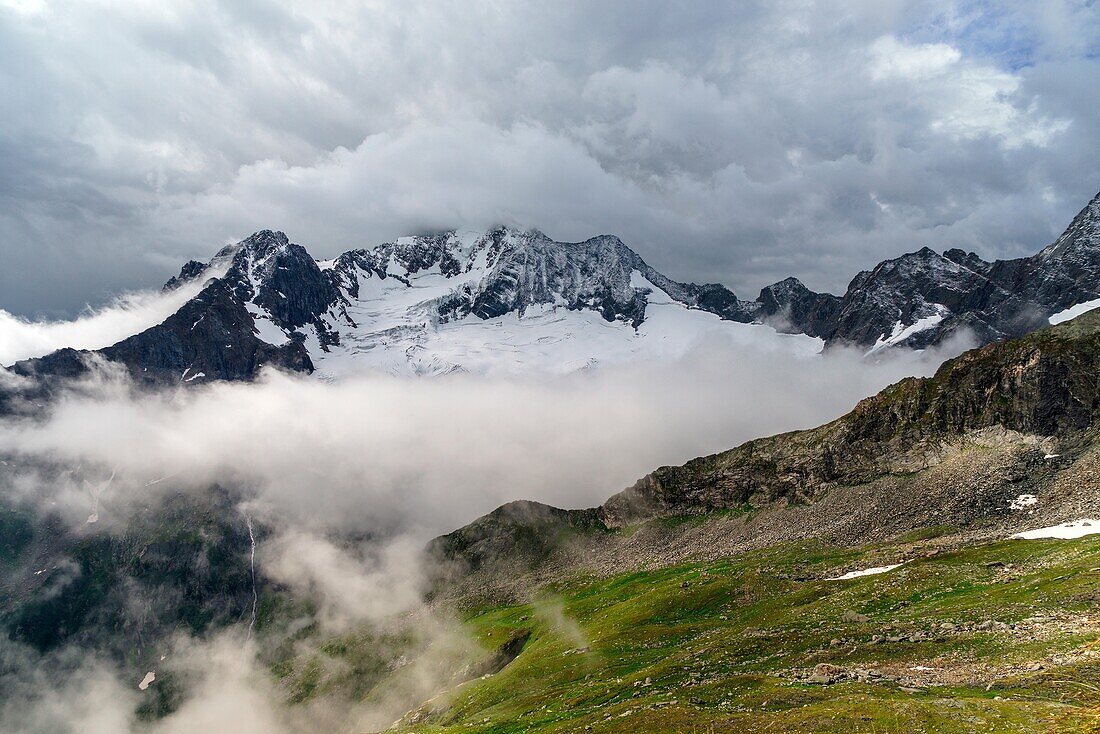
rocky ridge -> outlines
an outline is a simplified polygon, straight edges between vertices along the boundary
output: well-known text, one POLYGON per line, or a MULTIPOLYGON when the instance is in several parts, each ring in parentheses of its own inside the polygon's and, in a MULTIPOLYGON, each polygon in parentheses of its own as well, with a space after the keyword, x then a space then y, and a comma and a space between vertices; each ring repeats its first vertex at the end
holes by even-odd
POLYGON ((812 292, 793 278, 762 290, 753 314, 756 319, 773 320, 785 328, 825 339, 830 344, 848 344, 870 349, 901 346, 922 349, 965 331, 981 344, 1022 335, 1046 325, 1050 316, 1072 306, 1100 299, 1100 193, 1083 208, 1057 240, 1032 257, 987 262, 975 254, 952 248, 941 254, 926 248, 879 264, 874 269, 857 274, 843 296, 812 292))
MULTIPOLYGON (((20 401, 39 401, 61 384, 89 371, 89 359, 117 363, 144 384, 197 384, 213 380, 251 380, 266 366, 310 374, 323 362, 342 368, 322 371, 326 376, 363 368, 441 372, 467 368, 465 356, 446 357, 447 348, 470 343, 460 332, 449 332, 445 343, 436 338, 445 328, 473 326, 505 318, 522 318, 520 329, 540 324, 517 353, 575 341, 572 326, 537 320, 548 313, 594 314, 626 331, 589 331, 593 341, 573 344, 579 353, 559 363, 583 366, 601 338, 620 333, 617 354, 632 354, 631 332, 644 332, 653 306, 666 303, 729 324, 767 324, 779 331, 821 339, 827 346, 852 345, 870 353, 893 348, 924 349, 961 333, 982 343, 1020 336, 1043 326, 1058 312, 1100 299, 1100 194, 1085 207, 1056 241, 1031 258, 991 262, 957 249, 939 254, 927 248, 890 260, 856 276, 843 296, 813 292, 793 277, 764 288, 755 300, 743 301, 723 285, 680 283, 659 273, 616 237, 604 235, 575 243, 555 242, 539 231, 496 228, 483 234, 450 232, 402 238, 370 249, 352 250, 320 263, 280 232, 264 230, 221 250, 208 264, 190 260, 164 288, 208 278, 200 293, 164 322, 95 353, 67 349, 12 365, 11 373, 30 380, 15 397, 9 388, 0 399, 8 411, 20 401)), ((698 318, 690 328, 679 321, 666 327, 679 331, 713 328, 698 318)))

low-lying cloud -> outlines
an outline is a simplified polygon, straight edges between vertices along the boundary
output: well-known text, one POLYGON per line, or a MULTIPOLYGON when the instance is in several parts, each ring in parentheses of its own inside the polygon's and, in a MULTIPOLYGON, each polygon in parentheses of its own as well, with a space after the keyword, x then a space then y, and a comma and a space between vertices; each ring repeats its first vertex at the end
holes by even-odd
MULTIPOLYGON (((133 390, 122 378, 108 379, 59 400, 47 419, 0 424, 0 452, 100 467, 101 475, 117 474, 112 487, 98 498, 103 519, 130 494, 148 493, 163 480, 198 486, 221 481, 256 489, 259 502, 285 523, 439 533, 460 525, 508 500, 527 498, 567 507, 594 505, 656 467, 729 448, 751 438, 819 424, 846 412, 861 398, 910 373, 929 373, 938 363, 938 355, 905 353, 873 363, 846 351, 805 358, 753 350, 716 337, 698 345, 680 360, 554 376, 491 377, 467 375, 415 380, 371 373, 330 383, 270 371, 254 384, 213 384, 196 389, 153 394, 133 390)), ((68 493, 83 503, 72 515, 80 518, 92 511, 90 495, 81 488, 68 493)))
POLYGON ((121 295, 108 304, 96 309, 89 308, 72 320, 29 320, 0 309, 0 366, 8 366, 17 361, 47 354, 64 347, 93 350, 103 348, 160 323, 198 293, 205 279, 197 279, 167 291, 137 291, 121 295))

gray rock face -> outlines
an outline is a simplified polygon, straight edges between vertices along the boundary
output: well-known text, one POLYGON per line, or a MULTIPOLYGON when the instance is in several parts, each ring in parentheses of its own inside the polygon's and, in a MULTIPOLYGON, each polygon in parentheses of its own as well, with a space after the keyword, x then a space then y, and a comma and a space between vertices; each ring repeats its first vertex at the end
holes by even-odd
POLYGON ((195 260, 190 260, 182 266, 180 273, 167 281, 161 290, 168 291, 173 290, 186 283, 196 279, 208 270, 208 264, 195 260))
POLYGON ((1048 316, 1074 305, 1100 298, 1100 193, 1079 213, 1058 240, 1031 258, 986 262, 975 254, 952 248, 941 255, 927 248, 879 264, 875 269, 857 274, 842 297, 813 293, 792 278, 762 290, 754 316, 762 320, 825 339, 830 344, 850 344, 865 348, 879 346, 928 347, 966 329, 979 343, 1020 336, 1046 325, 1048 316))
POLYGON ((814 292, 810 290, 796 278, 792 277, 762 289, 757 300, 758 307, 753 311, 753 315, 787 333, 806 333, 812 336, 820 337, 829 332, 835 323, 841 307, 842 299, 831 294, 814 292))
POLYGON ((63 349, 41 358, 22 361, 12 366, 11 373, 35 380, 37 395, 47 395, 67 381, 88 374, 96 358, 124 366, 139 384, 153 385, 192 384, 214 380, 251 380, 265 364, 297 372, 309 372, 313 367, 300 338, 292 339, 282 346, 274 346, 256 337, 253 318, 232 290, 231 284, 222 279, 212 279, 200 293, 162 323, 104 349, 93 352, 63 349))
POLYGON ((369 250, 357 250, 342 254, 329 272, 333 283, 355 298, 359 293, 359 275, 382 278, 393 277, 405 282, 409 276, 434 268, 445 277, 454 278, 483 267, 487 268, 485 275, 440 305, 440 315, 444 322, 472 314, 484 320, 540 305, 554 305, 598 311, 607 321, 622 320, 637 326, 645 319, 646 294, 632 285, 631 274, 636 271, 681 303, 743 322, 751 321, 750 309, 729 290, 718 284, 699 285, 674 282, 653 269, 615 236, 603 235, 575 243, 555 242, 537 230, 524 231, 496 227, 470 243, 462 241, 455 232, 407 238, 369 250))

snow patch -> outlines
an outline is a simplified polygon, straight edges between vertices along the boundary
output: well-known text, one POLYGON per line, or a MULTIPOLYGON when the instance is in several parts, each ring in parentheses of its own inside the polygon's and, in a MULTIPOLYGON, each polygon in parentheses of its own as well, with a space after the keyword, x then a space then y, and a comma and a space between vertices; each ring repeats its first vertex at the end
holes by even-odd
POLYGON ((512 313, 486 320, 470 315, 450 321, 440 321, 437 304, 457 291, 477 285, 490 267, 485 253, 481 251, 468 272, 447 278, 434 267, 411 274, 407 279, 367 277, 360 280, 358 298, 350 298, 345 310, 351 322, 330 319, 329 325, 340 334, 340 342, 323 350, 312 325, 304 328, 305 346, 320 379, 334 379, 371 370, 398 375, 442 375, 458 371, 509 376, 529 372, 565 374, 604 365, 626 364, 640 360, 675 360, 705 339, 727 338, 740 348, 787 353, 794 359, 812 357, 822 351, 823 340, 802 335, 777 334, 771 327, 722 320, 717 315, 680 304, 637 271, 631 273, 630 286, 647 291, 646 318, 636 331, 627 321, 608 321, 592 309, 569 310, 563 302, 529 305, 522 314, 512 313))
POLYGON ((254 331, 259 339, 274 346, 282 346, 290 340, 288 334, 271 319, 269 314, 254 303, 248 302, 245 307, 253 318, 254 326, 254 331))
POLYGON ((676 303, 667 293, 656 286, 637 270, 632 270, 630 278, 630 286, 635 289, 642 290, 647 292, 647 303, 650 305, 668 305, 676 303))
POLYGON ((1100 520, 1085 518, 1048 527, 1018 533, 1010 537, 1018 539, 1040 539, 1044 538, 1067 539, 1073 539, 1100 533, 1100 520))
POLYGON ((1055 325, 1067 321, 1071 320, 1087 312, 1100 307, 1100 299, 1090 300, 1073 306, 1050 316, 1048 320, 1051 325, 1055 325))
POLYGON ((895 569, 904 564, 899 564, 890 565, 870 568, 862 570, 852 571, 839 576, 826 579, 828 581, 835 581, 846 580, 861 577, 882 574, 895 569))
POLYGON ((1021 494, 1013 500, 1009 506, 1011 510, 1022 510, 1035 505, 1038 503, 1038 497, 1031 494, 1021 494))
POLYGON ((896 345, 903 342, 915 334, 933 328, 943 321, 946 316, 950 314, 950 310, 939 304, 932 304, 937 312, 919 319, 909 326, 905 326, 901 320, 896 322, 889 336, 883 334, 870 349, 868 353, 869 355, 887 347, 896 345))
POLYGON ((151 683, 155 681, 156 677, 154 671, 148 671, 144 677, 138 685, 138 688, 143 691, 147 689, 151 683))

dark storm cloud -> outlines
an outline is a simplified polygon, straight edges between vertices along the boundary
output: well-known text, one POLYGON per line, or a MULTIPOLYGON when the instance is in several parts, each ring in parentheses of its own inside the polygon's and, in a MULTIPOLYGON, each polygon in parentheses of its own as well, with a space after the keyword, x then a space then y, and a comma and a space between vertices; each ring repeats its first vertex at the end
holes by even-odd
POLYGON ((865 3, 374 3, 186 2, 134 4, 0 1, 0 308, 24 314, 70 313, 119 289, 154 284, 187 257, 206 257, 221 243, 263 227, 281 228, 320 256, 425 229, 511 223, 537 227, 560 240, 616 232, 659 269, 677 278, 725 282, 746 298, 767 283, 793 273, 814 287, 841 290, 854 271, 921 245, 972 248, 989 257, 1025 254, 1050 241, 1099 187, 1100 131, 1094 92, 1100 79, 1100 10, 1088 3, 869 2, 865 3))

